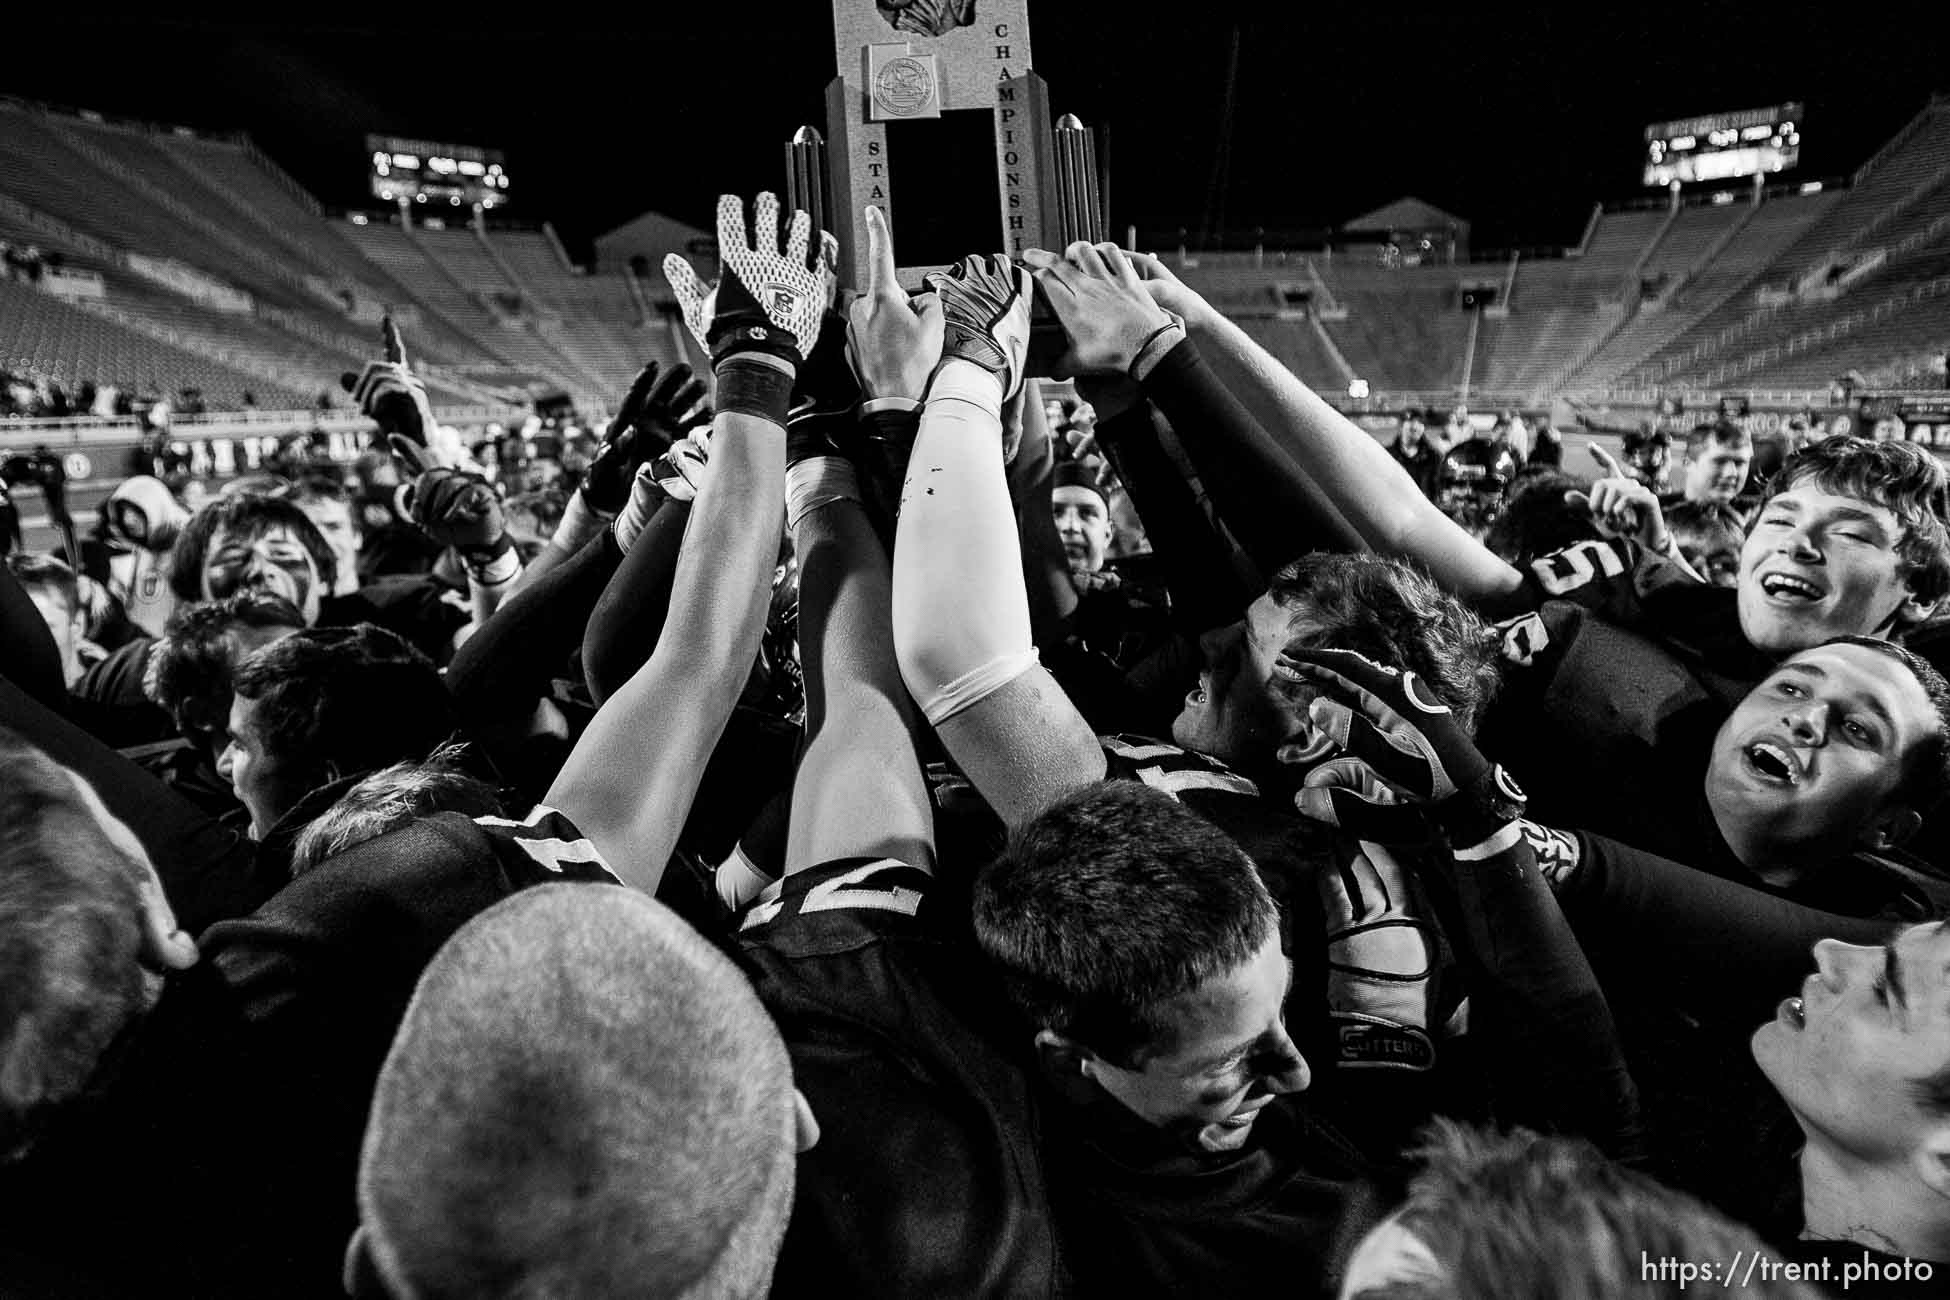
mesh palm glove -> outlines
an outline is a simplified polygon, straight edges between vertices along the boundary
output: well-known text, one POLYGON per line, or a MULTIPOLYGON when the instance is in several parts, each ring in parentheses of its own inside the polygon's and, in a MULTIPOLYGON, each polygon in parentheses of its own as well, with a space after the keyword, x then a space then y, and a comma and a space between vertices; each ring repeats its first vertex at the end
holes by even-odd
POLYGON ((584 478, 581 490, 591 508, 612 516, 627 503, 635 473, 645 461, 667 450, 690 429, 710 419, 705 386, 688 365, 679 363, 665 373, 654 360, 645 365, 634 380, 615 418, 607 425, 601 445, 584 478))
POLYGON ((966 256, 946 272, 931 272, 924 282, 940 299, 945 325, 942 358, 966 360, 997 376, 1005 400, 1012 398, 1022 389, 1034 287, 1028 270, 1014 265, 1005 255, 966 256))
POLYGON ((663 268, 689 328, 711 355, 716 368, 740 353, 763 353, 779 359, 794 372, 817 342, 830 283, 820 251, 812 246, 810 216, 795 210, 783 253, 779 247, 777 198, 767 191, 754 200, 752 230, 748 236, 743 201, 733 194, 719 197, 717 230, 721 275, 715 289, 708 292, 686 260, 674 253, 667 256, 663 268))
MULTIPOLYGON (((1434 697, 1414 672, 1387 668, 1351 651, 1308 649, 1283 654, 1274 669, 1279 677, 1320 691, 1307 708, 1316 732, 1342 750, 1341 768, 1357 762, 1379 779, 1363 790, 1360 781, 1340 781, 1303 788, 1295 800, 1303 813, 1363 834, 1362 826, 1385 804, 1378 792, 1382 788, 1409 801, 1433 805, 1436 816, 1455 844, 1477 844, 1522 812, 1525 795, 1503 769, 1483 756, 1448 706, 1434 697)), ((1383 816, 1388 826, 1399 826, 1399 816, 1383 816)))

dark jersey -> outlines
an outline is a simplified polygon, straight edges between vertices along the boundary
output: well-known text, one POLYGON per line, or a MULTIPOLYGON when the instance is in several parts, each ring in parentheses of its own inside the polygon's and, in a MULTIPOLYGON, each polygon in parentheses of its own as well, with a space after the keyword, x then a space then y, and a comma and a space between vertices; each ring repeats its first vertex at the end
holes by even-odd
POLYGON ((794 873, 759 898, 742 923, 737 939, 756 988, 787 1040, 797 1081, 821 1127, 821 1140, 799 1160, 795 1208, 774 1279, 776 1295, 1049 1295, 1063 1290, 1062 1272, 1042 1174, 1038 1111, 1020 1052, 1029 1047, 1030 1032, 1008 1021, 1000 993, 984 976, 961 912, 940 907, 929 873, 893 860, 849 859, 794 873))
MULTIPOLYGON (((1308 1094, 1277 1097, 1259 1117, 1250 1147, 1226 1157, 1188 1155, 1135 1132, 1115 1109, 1076 1110, 1052 1130, 1050 1177, 1074 1270, 1096 1292, 1144 1295, 1332 1294, 1343 1254, 1392 1199, 1377 1183, 1378 1173, 1322 1115, 1367 1131, 1376 1127, 1354 1102, 1350 1083, 1324 1067, 1332 1051, 1324 1000, 1298 991, 1326 988, 1324 925, 1313 877, 1355 846, 1282 805, 1286 794, 1263 794, 1256 784, 1214 759, 1165 742, 1127 735, 1102 737, 1107 779, 1135 780, 1171 796, 1230 836, 1254 861, 1281 908, 1285 947, 1294 962, 1294 989, 1287 1008, 1288 1029, 1315 1070, 1308 1094)), ((1411 1097, 1370 1073, 1367 1080, 1388 1095, 1382 1109, 1411 1108, 1418 1122, 1427 1115, 1427 1091, 1416 1086, 1411 1097)))
POLYGON ((1651 1169, 1663 1180, 1706 1199, 1764 1231, 1781 1226, 1799 1207, 1779 1204, 1780 1189, 1795 1186, 1794 1155, 1804 1141, 1773 1086, 1759 1073, 1747 1044, 1754 1030, 1815 968, 1811 949, 1820 938, 1879 945, 1896 926, 1890 918, 1835 914, 1709 874, 1597 835, 1535 832, 1550 843, 1539 850, 1539 859, 1606 995, 1639 1090, 1651 1169))
POLYGON ((1434 497, 1437 489, 1437 479, 1444 456, 1426 441, 1419 442, 1412 451, 1404 451, 1400 437, 1388 449, 1390 454, 1408 473, 1425 496, 1434 497))
POLYGON ((1538 817, 1637 841, 1671 823, 1674 809, 1691 807, 1698 797, 1713 736, 1729 711, 1772 666, 1740 633, 1734 592, 1693 582, 1626 540, 1592 540, 1540 558, 1526 567, 1521 587, 1484 610, 1502 621, 1505 690, 1486 715, 1478 739, 1483 749, 1505 764, 1527 792, 1538 817))
POLYGON ((547 881, 615 882, 594 847, 559 815, 540 807, 525 820, 438 815, 335 855, 289 885, 249 917, 218 923, 199 936, 199 965, 169 978, 159 1003, 132 1028, 87 1102, 59 1120, 23 1162, 0 1169, 0 1208, 11 1247, 100 1282, 108 1294, 335 1296, 346 1241, 356 1224, 355 1175, 371 1090, 421 972, 445 941, 469 919, 518 889, 547 881), (115 1223, 115 1250, 102 1250, 102 1224, 115 1223))
POLYGON ((1084 1108, 1053 1101, 1048 1156, 1052 1195, 1080 1294, 1113 1296, 1333 1296, 1349 1252, 1366 1230, 1393 1208, 1399 1190, 1392 1176, 1373 1167, 1340 1136, 1311 1118, 1307 1105, 1291 1095, 1268 1102, 1255 1122, 1251 1146, 1240 1152, 1216 1157, 1169 1149, 1154 1135, 1135 1133, 1111 1102, 1084 1108))
POLYGON ((176 739, 179 733, 172 717, 145 694, 143 684, 155 640, 145 636, 131 640, 86 670, 70 689, 69 715, 76 723, 112 747, 123 748, 176 739))
MULTIPOLYGON (((1343 872, 1361 856, 1386 852, 1405 858, 1418 852, 1409 846, 1384 849, 1298 815, 1286 790, 1266 791, 1217 760, 1167 743, 1129 735, 1100 737, 1106 759, 1106 779, 1135 780, 1168 794, 1225 833, 1251 858, 1280 909, 1283 948, 1293 964, 1293 988, 1285 1008, 1287 1030, 1312 1067, 1313 1082, 1306 1095, 1308 1112, 1374 1155, 1389 1155, 1438 1109, 1457 1116, 1481 1110, 1479 1074, 1455 1038, 1437 1047, 1434 1069, 1423 1071, 1333 1067, 1359 1053, 1341 1041, 1338 1021, 1330 1004, 1326 935, 1330 927, 1317 884, 1321 872, 1343 872)), ((1419 893, 1414 911, 1430 922, 1433 964, 1431 1030, 1450 1023, 1463 997, 1463 983, 1439 912, 1419 893)))
POLYGON ((1029 1027, 1005 1012, 1001 990, 987 977, 959 912, 943 912, 931 876, 895 860, 850 859, 793 874, 753 905, 738 936, 755 985, 789 1042, 797 1081, 822 1126, 822 1140, 800 1159, 797 1201, 774 1283, 777 1294, 990 1295, 1152 1293, 1237 1294, 1246 1286, 1276 1281, 1298 1295, 1323 1281, 1341 1246, 1378 1214, 1364 1163, 1350 1147, 1284 1097, 1262 1114, 1251 1149, 1226 1157, 1193 1157, 1160 1148, 1159 1135, 1106 1097, 1095 1107, 1076 1107, 1035 1084, 1029 1027))
POLYGON ((324 598, 317 623, 321 626, 351 626, 365 621, 396 633, 440 665, 450 658, 454 634, 472 618, 465 593, 455 593, 429 576, 384 576, 364 585, 349 595, 324 598))

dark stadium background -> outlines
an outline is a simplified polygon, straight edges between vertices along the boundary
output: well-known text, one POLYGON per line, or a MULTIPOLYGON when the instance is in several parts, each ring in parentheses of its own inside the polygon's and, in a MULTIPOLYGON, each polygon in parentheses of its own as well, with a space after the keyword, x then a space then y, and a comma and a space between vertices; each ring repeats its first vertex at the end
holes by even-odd
MULTIPOLYGON (((1637 193, 1642 127, 1653 121, 1799 99, 1808 105, 1800 177, 1814 179, 1851 171, 1916 112, 1950 69, 1950 28, 1933 5, 1690 4, 1198 5, 1031 0, 1037 70, 1051 82, 1053 107, 1108 126, 1114 228, 1135 224, 1151 242, 1221 227, 1236 237, 1320 230, 1411 192, 1474 223, 1476 249, 1575 243, 1593 202, 1637 193), (1234 28, 1239 50, 1229 140, 1221 137, 1234 28)), ((366 206, 364 134, 375 131, 505 149, 515 187, 508 217, 551 220, 578 257, 591 237, 650 208, 707 227, 714 195, 780 182, 780 145, 796 124, 821 121, 821 91, 832 70, 829 6, 820 0, 767 3, 351 5, 305 1, 206 11, 199 17, 39 3, 11 6, 0 39, 0 92, 112 115, 245 131, 328 205, 366 206)))

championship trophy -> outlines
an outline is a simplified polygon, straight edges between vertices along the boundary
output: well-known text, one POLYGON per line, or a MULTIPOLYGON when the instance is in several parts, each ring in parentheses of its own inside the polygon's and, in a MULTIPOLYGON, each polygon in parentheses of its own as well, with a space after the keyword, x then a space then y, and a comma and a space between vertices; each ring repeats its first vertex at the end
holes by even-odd
MULTIPOLYGON (((1077 239, 1104 239, 1106 195, 1095 137, 1071 114, 1052 126, 1046 82, 1033 71, 1026 0, 833 0, 837 75, 826 88, 826 132, 803 126, 787 146, 788 197, 838 238, 840 283, 862 288, 867 245, 860 212, 868 205, 879 206, 895 230, 895 165, 889 149, 887 123, 974 112, 988 113, 993 121, 999 204, 996 242, 967 252, 999 250, 1015 256, 1031 246, 1058 250, 1077 239)), ((902 267, 901 283, 914 290, 929 266, 902 267)))
MULTIPOLYGON (((838 239, 840 284, 856 290, 864 288, 867 242, 861 214, 866 205, 878 206, 894 228, 894 164, 886 125, 892 121, 939 118, 948 113, 988 112, 993 120, 999 199, 996 242, 966 252, 1003 251, 1016 258, 1029 247, 1059 250, 1080 239, 1097 242, 1107 238, 1107 190, 1095 135, 1072 114, 1052 124, 1046 82, 1032 70, 1027 0, 833 0, 837 75, 826 88, 826 132, 802 126, 786 145, 787 200, 838 239)), ((1048 373, 1041 361, 1063 351, 1061 331, 1038 294, 1031 373, 1048 373)), ((930 266, 903 266, 898 278, 912 292, 930 266)))

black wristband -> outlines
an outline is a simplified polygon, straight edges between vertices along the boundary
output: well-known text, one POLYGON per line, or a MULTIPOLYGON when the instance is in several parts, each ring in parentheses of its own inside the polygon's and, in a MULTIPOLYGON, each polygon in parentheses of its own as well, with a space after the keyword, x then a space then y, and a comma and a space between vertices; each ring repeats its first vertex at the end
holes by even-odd
POLYGON ((782 426, 786 425, 795 375, 756 359, 742 360, 734 356, 720 364, 716 371, 718 386, 715 407, 718 414, 737 413, 749 415, 782 426))
POLYGON ((1435 806, 1436 818, 1452 845, 1466 848, 1483 842, 1504 825, 1523 816, 1526 810, 1526 795, 1500 764, 1493 766, 1467 790, 1460 791, 1435 806))
POLYGON ((476 546, 456 547, 465 562, 471 565, 478 566, 485 565, 515 549, 515 543, 510 533, 505 531, 490 544, 476 546))
POLYGON ((866 436, 871 439, 901 446, 911 446, 918 430, 922 409, 918 405, 911 409, 886 409, 864 413, 860 417, 866 436))

